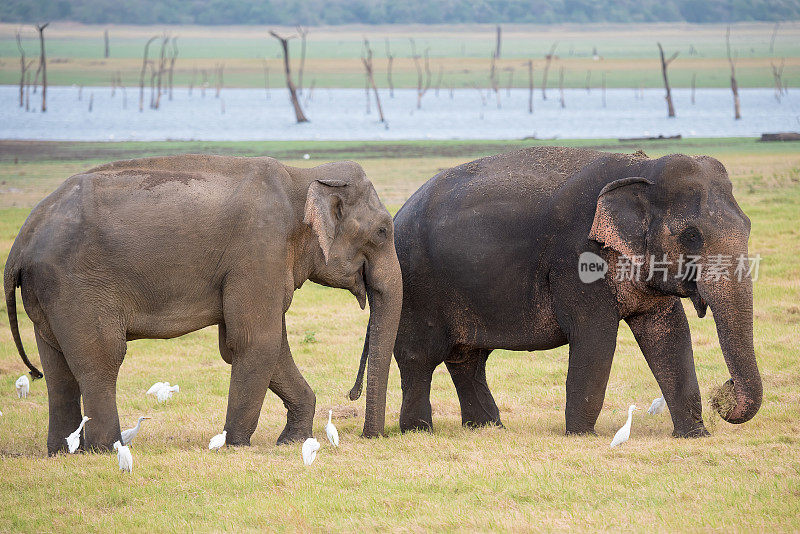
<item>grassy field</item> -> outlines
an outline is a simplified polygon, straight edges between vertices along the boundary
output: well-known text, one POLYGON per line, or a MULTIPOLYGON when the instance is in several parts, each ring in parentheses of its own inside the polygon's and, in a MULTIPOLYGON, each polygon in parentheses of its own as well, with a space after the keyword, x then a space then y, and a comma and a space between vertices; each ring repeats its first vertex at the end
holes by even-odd
MULTIPOLYGON (((528 87, 527 59, 534 60, 536 86, 541 85, 545 55, 554 43, 558 43, 548 85, 557 87, 559 67, 565 67, 565 87, 584 87, 589 76, 589 84, 598 88, 605 72, 607 87, 658 87, 662 84, 656 42, 661 42, 668 54, 680 50, 680 55, 670 68, 674 87, 689 87, 694 74, 698 87, 728 87, 729 69, 725 54, 725 25, 641 24, 637 25, 562 25, 556 26, 504 25, 499 82, 501 86, 528 87), (595 47, 600 58, 592 58, 595 47)), ((175 72, 176 85, 200 84, 205 69, 212 85, 215 65, 225 63, 224 81, 227 87, 264 87, 266 65, 271 86, 283 85, 282 63, 278 41, 268 36, 268 27, 110 26, 111 57, 103 59, 103 27, 60 23, 47 28, 48 78, 51 84, 109 85, 112 74, 119 71, 126 86, 138 85, 142 49, 148 38, 166 33, 178 37, 179 54, 175 72)), ((394 55, 393 78, 395 87, 416 87, 417 79, 409 38, 414 38, 419 55, 429 49, 432 84, 436 86, 441 68, 443 87, 486 86, 494 43, 494 25, 418 26, 354 26, 310 28, 304 84, 320 87, 361 87, 365 83, 361 58, 363 38, 369 39, 375 52, 376 83, 386 88, 386 42, 394 55)), ((737 74, 740 87, 772 87, 771 62, 786 58, 784 79, 792 88, 800 84, 800 23, 786 22, 780 26, 771 52, 772 23, 743 23, 732 25, 732 47, 737 59, 737 74)), ((19 25, 0 24, 0 84, 19 83, 19 54, 14 36, 19 25)), ((22 28, 23 44, 29 59, 40 53, 38 39, 32 25, 22 28)), ((299 59, 300 47, 296 39, 291 46, 292 58, 299 59)), ((159 45, 152 45, 149 57, 158 56, 159 45)), ((294 28, 283 28, 282 34, 293 34, 294 28)))
MULTIPOLYGON (((344 398, 353 381, 368 316, 348 293, 307 283, 296 295, 286 321, 295 360, 317 395, 316 436, 322 441, 328 408, 337 409, 341 448, 324 445, 312 467, 303 467, 299 446, 274 446, 286 413, 277 396, 268 393, 252 447, 208 452, 207 441, 223 428, 230 368, 218 356, 215 327, 169 341, 143 340, 130 343, 117 388, 122 427, 130 426, 138 415, 151 415, 132 448, 135 464, 132 476, 118 474, 116 456, 92 454, 46 458, 47 399, 44 381, 35 382, 28 400, 17 400, 12 382, 25 371, 11 340, 5 308, 0 315, 0 531, 181 531, 506 530, 510 531, 587 529, 653 531, 691 530, 796 531, 800 528, 800 361, 800 229, 800 147, 796 144, 763 144, 750 139, 702 140, 631 145, 608 141, 574 141, 566 144, 624 151, 642 148, 651 156, 672 152, 712 154, 721 159, 731 173, 736 197, 753 222, 750 252, 763 258, 755 290, 755 347, 764 383, 764 404, 754 420, 738 427, 721 421, 704 402, 706 423, 713 436, 700 440, 673 440, 669 416, 635 415, 631 440, 619 449, 607 448, 630 402, 645 408, 660 392, 629 330, 623 325, 596 438, 563 436, 567 347, 536 353, 495 351, 486 371, 507 429, 462 429, 456 393, 444 366, 435 372, 432 393, 435 433, 399 434, 400 386, 397 368, 393 362, 388 392, 387 439, 361 440, 364 398, 353 404, 344 398), (181 391, 165 406, 143 394, 154 381, 180 383, 181 391), (352 406, 359 415, 346 416, 352 406)), ((360 161, 392 212, 436 170, 527 143, 221 143, 27 144, 0 142, 0 261, 4 259, 31 206, 70 175, 98 161, 141 155, 199 151, 275 155, 299 167, 347 157, 360 161), (310 162, 298 158, 304 152, 314 155, 310 162)), ((687 302, 699 381, 704 398, 728 376, 710 316, 700 320, 687 302)), ((23 341, 38 364, 31 324, 21 311, 23 341)))

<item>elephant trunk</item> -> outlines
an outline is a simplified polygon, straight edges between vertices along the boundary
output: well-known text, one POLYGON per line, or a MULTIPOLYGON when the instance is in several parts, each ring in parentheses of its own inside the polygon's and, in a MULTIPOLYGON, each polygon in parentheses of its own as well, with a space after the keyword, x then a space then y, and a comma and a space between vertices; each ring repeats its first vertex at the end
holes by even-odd
POLYGON ((738 424, 749 421, 759 410, 762 400, 762 383, 754 352, 753 339, 753 305, 752 282, 750 276, 743 276, 740 281, 736 276, 726 280, 711 281, 698 279, 698 290, 702 299, 707 302, 713 313, 721 349, 731 377, 715 394, 711 403, 721 417, 728 422, 738 424))
POLYGON ((368 263, 365 274, 370 310, 370 317, 358 375, 356 383, 350 393, 350 398, 355 401, 360 395, 364 369, 368 362, 365 419, 363 433, 363 437, 377 437, 384 433, 386 398, 389 371, 402 307, 402 276, 393 243, 391 249, 376 262, 368 263))

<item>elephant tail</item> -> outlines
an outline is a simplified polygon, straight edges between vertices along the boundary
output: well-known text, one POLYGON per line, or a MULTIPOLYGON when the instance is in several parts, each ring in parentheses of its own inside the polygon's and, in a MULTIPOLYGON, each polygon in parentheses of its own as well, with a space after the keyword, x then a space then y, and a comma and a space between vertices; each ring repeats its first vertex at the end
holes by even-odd
POLYGON ((30 370, 29 373, 34 380, 44 376, 30 361, 25 352, 20 335, 19 330, 16 305, 16 288, 19 284, 19 277, 20 271, 8 257, 4 278, 4 284, 5 298, 12 336, 22 360, 30 370))
POLYGON ((349 397, 351 401, 357 400, 361 395, 363 388, 363 382, 364 374, 368 359, 369 349, 369 333, 372 320, 371 317, 366 331, 364 345, 360 361, 359 367, 355 384, 349 393, 349 397))

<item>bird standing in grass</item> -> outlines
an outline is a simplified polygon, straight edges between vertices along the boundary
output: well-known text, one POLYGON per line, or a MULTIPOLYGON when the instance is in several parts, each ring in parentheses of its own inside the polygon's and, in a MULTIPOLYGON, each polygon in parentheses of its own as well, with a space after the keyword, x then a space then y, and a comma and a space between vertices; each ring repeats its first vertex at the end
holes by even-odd
POLYGON ((628 411, 628 417, 625 425, 617 431, 611 443, 610 447, 613 448, 625 442, 629 439, 632 421, 633 411, 638 408, 634 405, 630 405, 628 411))
POLYGON ((163 388, 164 387, 168 387, 170 386, 169 382, 156 382, 149 388, 146 394, 146 395, 150 395, 157 396, 159 390, 163 388))
POLYGON ((177 384, 173 386, 167 385, 158 390, 157 395, 158 402, 162 403, 166 401, 171 398, 175 392, 179 392, 181 390, 177 384))
POLYGON ((150 419, 150 417, 140 416, 136 424, 133 428, 127 429, 121 432, 122 444, 126 446, 130 444, 138 433, 140 429, 140 425, 143 420, 150 419))
POLYGON ((666 410, 667 405, 663 396, 658 398, 654 399, 651 405, 647 411, 648 415, 657 415, 662 413, 666 410))
POLYGON ((225 445, 226 441, 226 437, 227 431, 223 429, 223 433, 213 436, 211 439, 208 446, 209 450, 216 450, 220 448, 225 445))
POLYGON ((85 423, 91 419, 87 416, 83 416, 82 420, 77 429, 65 438, 68 445, 68 450, 70 454, 73 454, 78 448, 80 444, 80 435, 85 423))
POLYGON ((303 461, 305 465, 311 465, 314 461, 316 457, 317 452, 321 446, 319 442, 315 438, 311 437, 304 442, 302 446, 302 453, 303 461))
POLYGON ((15 384, 17 393, 19 398, 27 398, 30 387, 30 382, 27 376, 23 375, 16 380, 15 384))
POLYGON ((120 471, 126 472, 132 472, 133 462, 132 456, 129 447, 121 444, 118 440, 114 444, 114 449, 117 451, 120 471))
POLYGON ((335 447, 339 447, 339 437, 337 429, 332 422, 332 410, 329 410, 329 418, 327 423, 325 427, 326 434, 329 441, 335 447))

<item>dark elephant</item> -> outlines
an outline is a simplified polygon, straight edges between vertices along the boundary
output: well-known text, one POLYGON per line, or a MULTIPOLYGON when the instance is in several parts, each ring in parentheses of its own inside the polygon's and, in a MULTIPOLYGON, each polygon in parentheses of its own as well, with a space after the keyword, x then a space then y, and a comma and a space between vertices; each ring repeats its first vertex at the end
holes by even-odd
POLYGON ((114 162, 69 178, 33 209, 11 248, 4 274, 5 295, 14 342, 33 376, 42 376, 26 357, 19 337, 14 287, 20 286, 25 309, 33 322, 49 395, 48 452, 63 450, 66 437, 81 421, 81 397, 90 422, 85 429, 84 448, 109 449, 121 437, 116 402, 116 381, 126 350, 126 341, 142 338, 172 338, 211 325, 219 325, 219 346, 223 359, 232 366, 226 422, 227 444, 249 445, 268 387, 282 399, 288 411, 287 423, 277 443, 306 439, 311 436, 316 397, 291 358, 284 317, 295 291, 307 280, 352 291, 363 308, 369 295, 371 311, 371 346, 364 434, 371 437, 383 433, 387 379, 402 301, 402 280, 394 246, 392 220, 360 166, 352 162, 329 163, 312 169, 292 168, 267 157, 252 158, 187 155, 114 162))
POLYGON ((569 364, 566 385, 566 433, 592 433, 604 400, 620 319, 628 322, 670 409, 676 436, 707 436, 701 413, 701 397, 695 372, 690 334, 681 298, 690 297, 700 318, 711 305, 722 351, 732 378, 723 389, 729 402, 715 406, 726 421, 743 424, 755 415, 762 401, 762 386, 753 348, 752 282, 749 271, 716 279, 701 268, 721 256, 735 260, 747 256, 750 221, 737 204, 724 166, 714 158, 673 155, 651 160, 643 154, 613 154, 581 149, 538 147, 480 159, 439 173, 421 187, 395 216, 395 242, 403 276, 403 303, 395 350, 402 383, 401 430, 432 428, 430 389, 433 369, 444 361, 456 386, 464 425, 501 424, 500 415, 486 381, 485 364, 493 348, 533 351, 569 344, 569 364), (600 275, 586 283, 581 280, 582 259, 593 258, 600 275), (623 276, 626 269, 640 269, 642 276, 623 276))

